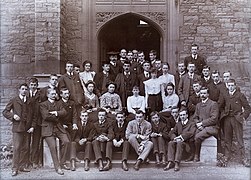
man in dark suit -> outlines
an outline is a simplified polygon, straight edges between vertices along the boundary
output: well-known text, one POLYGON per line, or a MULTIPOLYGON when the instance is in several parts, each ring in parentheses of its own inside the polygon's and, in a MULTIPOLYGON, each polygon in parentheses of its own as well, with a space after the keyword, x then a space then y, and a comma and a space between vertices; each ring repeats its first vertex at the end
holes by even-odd
POLYGON ((112 164, 112 140, 114 137, 113 129, 110 122, 106 119, 106 112, 104 109, 100 109, 98 113, 98 121, 93 124, 94 125, 93 130, 93 139, 92 143, 96 161, 99 165, 99 171, 107 171, 111 168, 112 164), (105 153, 106 155, 107 164, 103 167, 102 153, 105 153))
POLYGON ((186 72, 185 68, 184 61, 179 61, 181 62, 178 62, 177 66, 177 70, 175 74, 174 73, 175 82, 175 86, 176 84, 175 89, 177 94, 178 91, 178 87, 180 80, 182 77, 186 72))
POLYGON ((116 121, 113 121, 112 124, 114 134, 113 143, 113 150, 117 150, 122 151, 122 168, 124 171, 128 171, 127 161, 129 153, 129 149, 130 145, 126 138, 125 137, 125 133, 128 122, 125 119, 125 117, 124 112, 120 111, 121 112, 117 112, 116 117, 116 121))
POLYGON ((47 143, 49 147, 56 172, 61 175, 65 174, 62 170, 62 168, 69 170, 70 168, 65 164, 66 160, 66 156, 69 145, 69 139, 66 131, 62 125, 59 120, 59 118, 65 117, 67 113, 60 102, 56 101, 56 90, 52 89, 48 89, 47 92, 48 100, 40 104, 40 110, 42 118, 42 135, 47 143), (56 141, 55 137, 59 138, 59 139, 61 143, 61 153, 60 164, 59 162, 59 158, 57 155, 56 145, 56 141))
POLYGON ((211 136, 213 136, 217 138, 218 132, 219 126, 218 128, 219 108, 217 102, 213 101, 209 98, 209 93, 207 88, 203 87, 202 87, 200 91, 200 94, 201 102, 196 105, 195 114, 194 112, 193 120, 195 121, 197 129, 196 132, 194 140, 195 142, 195 147, 194 162, 196 162, 200 161, 200 157, 201 143, 207 138, 211 136))
POLYGON ((110 65, 110 73, 114 76, 116 77, 117 74, 120 73, 120 67, 118 63, 118 52, 112 51, 107 53, 110 65))
MULTIPOLYGON (((70 93, 68 89, 66 88, 62 88, 60 91, 61 100, 58 102, 61 103, 63 107, 66 111, 67 113, 64 117, 60 117, 59 120, 67 132, 68 137, 71 142, 74 141, 76 134, 76 130, 78 129, 77 125, 78 121, 77 111, 75 106, 75 102, 72 100, 70 100, 70 93)), ((72 160, 71 165, 71 170, 75 171, 75 164, 72 160)))
POLYGON ((92 140, 93 122, 90 121, 88 114, 88 112, 84 110, 83 109, 80 113, 80 117, 81 121, 78 124, 78 128, 74 141, 71 142, 71 149, 70 154, 71 166, 71 170, 75 171, 76 169, 76 160, 77 152, 84 152, 84 162, 85 160, 84 166, 84 170, 87 171, 89 170, 90 156, 91 158, 92 148, 92 143, 91 145, 92 140))
POLYGON ((174 171, 178 171, 180 170, 180 166, 179 165, 182 157, 182 153, 184 149, 188 146, 189 141, 191 141, 194 136, 195 130, 196 130, 195 123, 191 120, 188 119, 188 113, 186 109, 181 109, 179 112, 179 117, 180 121, 177 123, 170 133, 170 137, 171 141, 168 144, 168 163, 166 167, 164 169, 165 171, 170 169, 174 167, 174 171))
POLYGON ((242 157, 242 162, 244 166, 249 167, 250 167, 250 164, 245 156, 245 150, 243 138, 243 126, 246 122, 245 121, 249 116, 251 112, 251 108, 244 94, 237 90, 237 88, 236 83, 234 79, 230 79, 227 84, 228 86, 228 90, 229 92, 224 94, 222 99, 220 99, 224 102, 221 102, 225 108, 221 114, 221 121, 224 121, 225 144, 225 155, 228 161, 230 159, 231 155, 231 148, 232 144, 233 132, 235 132, 235 134, 238 144, 238 149, 242 157))
POLYGON ((106 92, 107 92, 107 88, 106 86, 108 82, 113 81, 114 81, 115 78, 113 74, 111 73, 110 72, 110 63, 106 61, 105 61, 103 62, 102 63, 102 71, 96 74, 94 78, 94 81, 96 85, 96 88, 97 94, 99 97, 106 92))
POLYGON ((202 72, 203 78, 201 79, 202 85, 203 87, 207 87, 209 90, 209 98, 214 101, 217 102, 218 102, 220 94, 220 91, 214 83, 213 79, 211 77, 210 67, 207 65, 205 65, 202 70, 202 72))
POLYGON ((190 117, 192 117, 195 111, 196 107, 197 104, 201 101, 200 96, 200 90, 202 86, 201 87, 201 82, 199 81, 193 81, 193 92, 189 97, 188 105, 187 105, 189 116, 190 117))
POLYGON ((118 74, 116 77, 115 81, 116 85, 116 91, 119 95, 121 99, 123 108, 124 107, 127 107, 127 98, 132 95, 132 90, 135 85, 137 85, 137 79, 136 74, 132 73, 130 70, 131 63, 127 60, 125 60, 123 66, 123 72, 118 74))
POLYGON ((189 62, 187 66, 188 71, 189 72, 182 76, 182 78, 180 80, 178 87, 178 95, 180 99, 181 105, 186 106, 189 100, 189 96, 193 93, 193 91, 192 87, 193 81, 200 81, 201 77, 194 73, 195 67, 194 63, 193 62, 189 62))
POLYGON ((42 162, 42 147, 41 128, 41 119, 40 108, 39 108, 41 101, 41 93, 39 88, 38 90, 38 79, 34 77, 31 77, 29 81, 29 95, 30 99, 32 102, 32 107, 36 124, 33 134, 32 133, 31 146, 30 144, 31 149, 30 158, 32 165, 33 168, 36 168, 40 166, 42 162))
POLYGON ((191 49, 191 55, 184 58, 186 59, 184 61, 185 67, 187 67, 189 62, 193 62, 195 64, 196 70, 195 68, 195 73, 199 75, 200 76, 202 72, 203 66, 207 65, 206 64, 206 60, 202 56, 198 55, 198 51, 199 47, 197 44, 192 44, 191 49))
POLYGON ((74 101, 76 106, 77 112, 78 113, 80 113, 82 105, 84 104, 84 92, 82 86, 81 81, 79 77, 79 74, 76 74, 73 70, 73 63, 69 62, 67 62, 66 65, 66 73, 59 78, 58 85, 59 90, 63 88, 67 88, 71 94, 70 99, 74 101))
POLYGON ((126 129, 126 138, 127 138, 129 142, 135 150, 138 155, 138 157, 134 167, 135 170, 138 171, 142 162, 142 161, 146 160, 150 152, 153 147, 153 143, 150 141, 150 137, 149 137, 152 131, 152 127, 150 123, 144 119, 144 114, 141 110, 137 110, 139 111, 136 111, 135 120, 130 121, 126 129))
POLYGON ((3 111, 3 116, 12 122, 13 144, 13 149, 12 172, 12 176, 16 176, 18 174, 18 170, 26 172, 30 171, 27 167, 28 164, 27 159, 30 156, 27 157, 27 150, 29 154, 29 152, 30 133, 33 133, 35 125, 34 119, 32 116, 32 103, 28 97, 27 98, 28 86, 27 84, 22 84, 18 87, 19 92, 18 96, 15 97, 10 100, 3 111))
POLYGON ((166 165, 166 153, 165 142, 169 141, 170 139, 168 135, 171 129, 172 128, 167 126, 167 125, 160 121, 160 117, 158 112, 156 111, 155 111, 150 114, 152 128, 152 132, 150 136, 153 143, 153 153, 155 154, 156 160, 156 164, 158 165, 163 164, 161 165, 166 165), (160 163, 160 157, 162 161, 160 163))
POLYGON ((48 85, 40 89, 40 98, 41 102, 43 102, 47 100, 48 99, 47 94, 47 90, 50 89, 55 89, 57 94, 56 96, 56 100, 59 100, 60 98, 59 93, 60 95, 60 92, 58 86, 58 76, 55 74, 51 74, 50 77, 48 85))
POLYGON ((143 69, 143 72, 138 75, 138 81, 140 93, 140 95, 145 96, 145 87, 143 82, 150 79, 151 78, 150 75, 150 71, 149 73, 151 66, 151 65, 149 61, 144 61, 142 65, 143 69))

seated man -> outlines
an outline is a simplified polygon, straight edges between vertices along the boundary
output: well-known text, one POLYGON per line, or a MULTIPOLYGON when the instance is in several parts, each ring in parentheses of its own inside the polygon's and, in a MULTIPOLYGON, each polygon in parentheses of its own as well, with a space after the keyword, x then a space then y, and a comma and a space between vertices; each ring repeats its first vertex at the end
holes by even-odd
POLYGON ((121 111, 116 114, 116 121, 113 121, 112 125, 114 134, 113 145, 113 150, 118 150, 122 151, 122 168, 124 171, 128 171, 127 161, 128 157, 130 144, 129 143, 125 137, 125 133, 126 129, 128 123, 125 120, 125 116, 123 112, 121 111))
POLYGON ((69 139, 67 135, 67 133, 63 126, 59 121, 60 116, 61 117, 66 116, 67 112, 59 101, 55 101, 57 95, 56 90, 52 89, 48 89, 47 94, 48 100, 40 104, 40 110, 42 118, 42 135, 47 143, 49 147, 56 172, 61 175, 65 174, 64 173, 61 168, 68 170, 71 169, 65 164, 66 160, 67 151, 68 149, 70 140, 69 139), (61 158, 59 162, 59 158, 57 155, 56 145, 56 141, 55 137, 59 138, 59 139, 61 143, 61 158))
POLYGON ((76 133, 76 137, 72 143, 71 144, 70 158, 71 160, 71 170, 75 171, 76 169, 76 156, 77 152, 79 152, 83 151, 84 153, 84 159, 85 161, 84 170, 87 171, 89 170, 89 164, 91 155, 92 147, 91 140, 92 142, 92 137, 93 123, 89 121, 88 111, 82 110, 80 113, 80 119, 81 121, 78 127, 78 129, 76 133))
POLYGON ((93 124, 94 125, 93 130, 93 139, 92 143, 96 161, 98 162, 99 166, 99 171, 107 171, 111 168, 112 152, 112 140, 114 136, 113 130, 111 125, 109 121, 106 120, 106 112, 104 109, 100 109, 98 113, 98 121, 93 124), (106 155, 107 164, 103 168, 102 152, 107 154, 106 155))
POLYGON ((160 121, 160 117, 158 112, 155 111, 150 114, 150 115, 152 127, 152 131, 153 131, 150 136, 153 143, 153 153, 155 154, 156 160, 156 164, 159 165, 160 165, 160 156, 162 161, 161 163, 164 165, 166 165, 166 156, 165 141, 169 141, 170 138, 169 138, 168 134, 171 129, 171 126, 169 126, 160 121))
POLYGON ((195 149, 194 162, 196 162, 200 161, 200 155, 201 143, 207 138, 211 136, 213 136, 217 137, 218 133, 218 121, 219 111, 218 104, 214 101, 208 98, 209 96, 208 88, 202 87, 200 91, 200 94, 201 102, 196 105, 195 114, 194 112, 193 120, 195 121, 197 129, 196 132, 194 140, 195 140, 195 149))
POLYGON ((180 169, 179 165, 182 157, 182 153, 184 148, 189 145, 187 144, 194 136, 194 134, 196 129, 195 124, 194 122, 189 120, 188 117, 188 113, 186 109, 181 109, 179 113, 179 117, 180 121, 179 120, 172 131, 171 130, 170 136, 171 140, 168 144, 168 163, 164 170, 168 170, 172 168, 174 168, 174 171, 179 171, 180 169), (175 166, 174 164, 175 162, 175 166))
POLYGON ((142 161, 146 160, 146 159, 150 152, 153 147, 153 143, 149 140, 149 137, 152 131, 152 128, 150 123, 144 119, 144 114, 142 111, 138 110, 136 113, 135 120, 130 121, 126 129, 126 138, 127 138, 129 142, 135 150, 138 155, 139 155, 137 159, 136 163, 134 167, 135 170, 139 170, 140 165, 142 161))

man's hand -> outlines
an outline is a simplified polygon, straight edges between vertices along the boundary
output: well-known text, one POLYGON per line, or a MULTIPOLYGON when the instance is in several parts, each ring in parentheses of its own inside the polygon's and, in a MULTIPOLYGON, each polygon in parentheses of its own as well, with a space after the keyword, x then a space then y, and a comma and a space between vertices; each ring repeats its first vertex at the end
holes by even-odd
POLYGON ((196 127, 200 130, 202 130, 203 129, 202 122, 198 122, 200 123, 196 123, 196 127))
POLYGON ((71 129, 75 130, 78 130, 77 124, 73 124, 73 128, 71 129))
POLYGON ((52 112, 48 112, 53 115, 58 116, 58 115, 57 111, 50 111, 52 112))
POLYGON ((20 121, 20 117, 18 115, 14 114, 13 118, 17 121, 20 121))
POLYGON ((142 146, 141 144, 138 149, 138 153, 141 154, 143 152, 144 148, 143 144, 142 146))
POLYGON ((150 136, 153 137, 153 138, 158 136, 158 134, 153 132, 153 134, 152 132, 150 136))
POLYGON ((67 125, 63 125, 64 129, 67 129, 69 127, 67 125))
POLYGON ((32 127, 28 129, 30 130, 26 131, 29 133, 33 133, 34 131, 34 127, 32 127))
POLYGON ((85 138, 81 138, 83 139, 79 140, 79 144, 82 145, 88 140, 85 138))
POLYGON ((184 100, 183 102, 182 100, 181 105, 186 106, 186 102, 184 100))

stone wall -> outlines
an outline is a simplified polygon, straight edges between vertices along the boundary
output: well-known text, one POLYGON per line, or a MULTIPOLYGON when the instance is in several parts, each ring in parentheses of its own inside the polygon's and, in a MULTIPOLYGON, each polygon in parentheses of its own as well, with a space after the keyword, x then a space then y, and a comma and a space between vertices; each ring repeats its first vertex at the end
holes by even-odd
POLYGON ((198 44, 200 48, 200 53, 204 55, 207 59, 208 64, 211 66, 212 70, 218 69, 221 73, 228 70, 232 72, 234 78, 237 79, 238 84, 251 101, 251 94, 250 89, 251 85, 250 80, 250 72, 251 68, 250 61, 250 46, 251 38, 250 40, 251 16, 251 4, 249 0, 223 0, 219 1, 213 0, 180 0, 180 12, 183 17, 183 23, 180 27, 180 40, 183 45, 180 52, 180 58, 182 59, 190 53, 190 45, 194 43, 198 44))

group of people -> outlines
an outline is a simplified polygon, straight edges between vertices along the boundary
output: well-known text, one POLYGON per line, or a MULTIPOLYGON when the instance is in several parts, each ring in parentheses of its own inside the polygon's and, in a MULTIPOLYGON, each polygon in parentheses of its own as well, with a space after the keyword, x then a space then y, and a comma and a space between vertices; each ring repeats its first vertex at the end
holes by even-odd
POLYGON ((249 166, 245 153, 243 138, 243 124, 251 112, 251 108, 245 96, 237 86, 229 71, 223 73, 222 79, 218 70, 212 71, 204 58, 198 54, 198 46, 194 43, 191 47, 191 54, 182 61, 177 63, 177 74, 169 74, 169 64, 158 59, 156 50, 149 51, 149 60, 145 59, 144 52, 135 50, 129 51, 122 49, 118 52, 108 52, 108 60, 102 63, 102 71, 97 73, 92 70, 92 63, 88 61, 83 62, 83 72, 79 66, 70 62, 66 62, 66 73, 59 77, 55 74, 50 75, 48 86, 38 89, 38 79, 34 77, 30 78, 29 83, 20 84, 18 95, 10 100, 3 111, 3 115, 12 122, 13 142, 13 153, 12 176, 16 176, 19 171, 30 172, 30 167, 37 168, 41 162, 43 138, 48 145, 57 174, 64 175, 63 169, 76 171, 77 152, 84 151, 84 168, 87 172, 93 151, 99 171, 108 171, 112 166, 112 155, 114 151, 122 151, 122 169, 128 171, 127 160, 130 148, 134 149, 138 157, 134 166, 134 170, 139 170, 141 164, 149 161, 148 157, 151 152, 155 155, 157 165, 163 165, 165 170, 173 169, 179 172, 184 150, 190 155, 184 161, 200 161, 201 144, 207 137, 214 136, 217 140, 217 152, 224 154, 227 163, 231 157, 231 149, 234 131, 238 145, 238 149, 242 156, 244 165, 249 166), (57 154, 56 137, 60 140, 60 158, 57 154), (70 166, 66 163, 69 158, 70 166))

